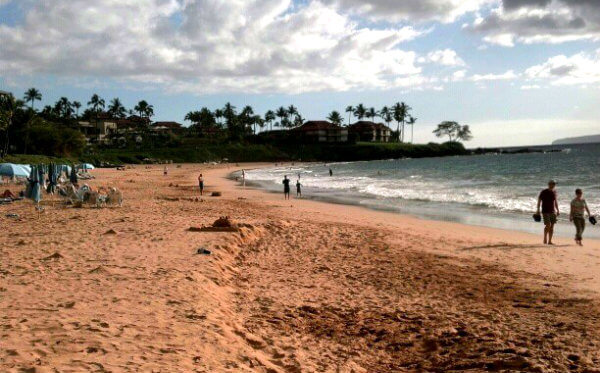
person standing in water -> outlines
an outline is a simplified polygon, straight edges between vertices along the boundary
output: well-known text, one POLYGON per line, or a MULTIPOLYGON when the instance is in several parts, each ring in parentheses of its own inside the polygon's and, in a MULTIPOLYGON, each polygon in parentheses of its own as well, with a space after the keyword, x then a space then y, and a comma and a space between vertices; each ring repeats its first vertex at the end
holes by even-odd
POLYGON ((543 244, 553 245, 552 239, 553 237, 554 226, 557 222, 557 218, 560 214, 557 199, 557 194, 555 190, 556 183, 554 180, 550 180, 548 184, 548 188, 543 190, 539 195, 537 205, 537 214, 540 214, 540 205, 544 224, 544 237, 543 244))
POLYGON ((203 174, 200 174, 198 178, 200 194, 203 195, 204 185, 204 183, 203 174))
POLYGON ((298 179, 296 184, 297 192, 297 198, 301 198, 302 197, 301 186, 302 186, 300 182, 300 179, 298 179))
POLYGON ((574 223, 576 230, 575 241, 577 245, 582 246, 582 235, 585 228, 585 222, 584 213, 587 212, 589 218, 591 214, 586 202, 583 198, 583 193, 581 189, 576 189, 575 193, 576 197, 571 201, 570 212, 570 221, 574 223))
POLYGON ((331 168, 329 168, 329 175, 330 177, 333 176, 333 172, 331 168))
POLYGON ((245 186, 245 171, 246 170, 242 169, 242 185, 245 186))
POLYGON ((282 182, 284 186, 284 197, 287 201, 290 197, 290 181, 287 176, 286 174, 282 182))

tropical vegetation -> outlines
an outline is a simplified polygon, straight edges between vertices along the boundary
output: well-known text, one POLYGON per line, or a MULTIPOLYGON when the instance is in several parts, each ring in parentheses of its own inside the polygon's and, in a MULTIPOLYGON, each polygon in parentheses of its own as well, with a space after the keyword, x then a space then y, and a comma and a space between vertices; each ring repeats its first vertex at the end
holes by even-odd
MULTIPOLYGON (((151 132, 151 120, 154 115, 154 106, 146 100, 141 100, 128 109, 118 96, 108 100, 95 93, 83 104, 62 96, 53 104, 37 109, 35 104, 43 99, 42 93, 34 87, 25 92, 22 100, 17 99, 11 94, 0 93, 0 157, 6 157, 8 153, 17 154, 44 154, 56 156, 76 156, 82 154, 113 154, 111 148, 119 148, 113 152, 124 152, 130 147, 135 152, 171 147, 174 151, 163 151, 173 159, 179 159, 172 153, 178 151, 188 155, 180 157, 189 161, 204 157, 220 155, 219 147, 226 143, 230 159, 243 155, 252 160, 269 160, 279 158, 332 159, 336 157, 335 145, 309 145, 289 151, 289 147, 297 142, 297 138, 285 131, 303 126, 306 120, 295 105, 277 107, 260 114, 249 105, 239 108, 230 103, 213 110, 207 107, 190 111, 183 117, 190 125, 177 132, 159 136, 151 132), (90 148, 81 132, 81 122, 92 122, 111 118, 127 120, 138 124, 135 130, 144 137, 143 141, 130 145, 122 141, 95 145, 90 148), (234 144, 251 148, 259 156, 252 157, 239 150, 234 144), (262 136, 269 133, 280 133, 276 137, 262 136), (214 150, 202 152, 198 148, 214 150)), ((344 111, 332 110, 325 119, 338 126, 349 126, 353 118, 358 121, 366 120, 383 122, 389 127, 394 125, 393 140, 398 143, 379 146, 354 145, 353 151, 365 160, 378 157, 435 155, 456 152, 457 148, 435 148, 431 145, 413 148, 401 147, 402 143, 412 143, 414 138, 414 126, 418 119, 412 115, 412 109, 406 102, 398 102, 380 109, 360 103, 347 106, 344 111)), ((442 122, 434 132, 439 137, 448 137, 450 142, 470 140, 472 136, 468 126, 462 126, 455 122, 442 122)), ((352 158, 346 151, 351 148, 349 143, 339 154, 352 158)))

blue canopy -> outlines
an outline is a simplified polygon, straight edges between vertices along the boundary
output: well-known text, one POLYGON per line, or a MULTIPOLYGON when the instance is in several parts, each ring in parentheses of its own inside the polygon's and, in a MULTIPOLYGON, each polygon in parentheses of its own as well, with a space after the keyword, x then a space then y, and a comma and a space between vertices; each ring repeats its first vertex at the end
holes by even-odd
POLYGON ((28 177, 31 173, 26 169, 20 165, 18 165, 10 163, 3 163, 1 164, 0 165, 0 176, 15 177, 28 177))

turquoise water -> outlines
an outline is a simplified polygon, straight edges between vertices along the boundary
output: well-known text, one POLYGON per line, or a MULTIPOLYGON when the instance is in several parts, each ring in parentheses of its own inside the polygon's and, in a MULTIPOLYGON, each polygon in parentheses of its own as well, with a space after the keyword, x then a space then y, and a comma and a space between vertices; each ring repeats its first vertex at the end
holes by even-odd
MULTIPOLYGON (((277 167, 273 168, 247 171, 247 179, 263 188, 274 191, 282 191, 281 181, 285 175, 292 179, 292 185, 300 177, 305 198, 324 199, 333 202, 362 205, 376 209, 382 209, 434 219, 454 221, 469 224, 537 232, 541 229, 541 225, 534 223, 531 216, 535 209, 537 196, 549 179, 556 179, 561 215, 558 231, 559 235, 570 236, 572 228, 568 222, 568 207, 576 188, 582 188, 592 214, 600 214, 600 143, 554 148, 555 152, 515 154, 492 154, 476 156, 394 160, 277 167), (329 177, 329 168, 333 169, 333 176, 329 177)), ((585 236, 600 238, 600 227, 589 226, 585 236)))

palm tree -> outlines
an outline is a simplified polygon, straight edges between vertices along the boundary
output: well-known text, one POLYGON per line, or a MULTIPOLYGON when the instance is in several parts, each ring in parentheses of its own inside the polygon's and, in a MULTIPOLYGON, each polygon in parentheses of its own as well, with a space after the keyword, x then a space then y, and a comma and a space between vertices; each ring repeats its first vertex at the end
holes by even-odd
POLYGON ((404 126, 409 113, 412 108, 402 101, 401 103, 396 103, 392 108, 394 119, 397 121, 398 125, 397 131, 398 135, 398 141, 403 143, 404 139, 404 126), (400 133, 400 123, 402 123, 402 130, 400 133))
POLYGON ((144 113, 145 114, 147 119, 149 120, 153 115, 154 117, 154 110, 153 105, 148 105, 144 113))
POLYGON ((362 120, 366 115, 367 111, 366 107, 361 103, 355 107, 354 112, 355 118, 356 116, 358 120, 362 120))
POLYGON ((411 143, 413 143, 414 137, 414 124, 415 124, 417 120, 418 119, 410 115, 408 120, 407 123, 407 124, 411 126, 411 143))
POLYGON ((374 107, 370 107, 372 108, 368 109, 365 115, 368 118, 370 118, 374 120, 374 118, 378 116, 378 114, 375 108, 374 107))
POLYGON ((305 123, 305 119, 299 114, 297 114, 293 122, 293 126, 295 127, 299 127, 303 125, 305 123))
POLYGON ((272 131, 272 122, 276 119, 276 115, 275 114, 272 110, 268 110, 265 114, 264 117, 264 121, 269 124, 270 128, 270 131, 272 131))
POLYGON ((36 100, 39 101, 43 98, 40 92, 35 88, 30 88, 25 92, 24 99, 25 102, 30 102, 30 106, 33 111, 34 109, 34 103, 36 100))
POLYGON ((264 120, 263 119, 260 115, 254 115, 253 117, 252 115, 251 121, 254 126, 254 134, 256 134, 256 128, 257 126, 261 128, 263 128, 265 124, 264 120))
POLYGON ((297 116, 299 114, 297 108, 295 106, 291 105, 290 105, 287 110, 290 117, 293 116, 297 116))
POLYGON ((347 106, 345 112, 348 113, 349 117, 348 122, 348 126, 350 125, 351 117, 351 116, 354 112, 355 108, 354 107, 350 105, 351 106, 347 106))
POLYGON ((280 126, 285 128, 287 125, 289 114, 288 110, 284 107, 283 106, 276 110, 275 115, 280 118, 280 126))
POLYGON ((381 109, 380 114, 380 115, 384 121, 385 121, 387 126, 389 127, 389 123, 393 121, 393 118, 391 110, 386 106, 385 106, 381 109))
POLYGON ((55 110, 57 115, 64 119, 69 119, 73 113, 72 106, 67 97, 62 97, 56 102, 55 106, 55 110))
POLYGON ((76 112, 76 116, 79 117, 79 109, 81 108, 82 104, 80 102, 76 101, 72 102, 72 107, 75 108, 76 112))
POLYGON ((139 116, 143 118, 149 106, 147 102, 148 101, 142 100, 138 102, 138 103, 134 108, 134 109, 138 114, 139 116))
POLYGON ((343 120, 342 116, 341 115, 338 111, 333 111, 328 115, 327 119, 331 122, 339 126, 340 125, 342 124, 343 120))
POLYGON ((246 127, 250 127, 250 131, 253 131, 253 127, 255 127, 253 120, 254 118, 253 119, 254 112, 252 107, 248 105, 243 108, 241 114, 240 112, 240 117, 242 125, 243 126, 245 131, 246 131, 246 127))
POLYGON ((112 116, 117 118, 121 118, 125 117, 126 113, 126 109, 122 104, 119 98, 115 98, 113 99, 112 99, 109 106, 108 111, 111 115, 112 116))
POLYGON ((94 94, 91 98, 87 105, 92 107, 92 110, 97 113, 99 109, 104 109, 105 105, 105 101, 96 94, 94 94))
MULTIPOLYGON (((9 148, 9 130, 13 123, 13 119, 16 111, 20 110, 24 104, 24 101, 16 100, 13 95, 9 93, 10 94, 0 94, 0 130, 4 132, 4 142, 2 148, 0 148, 0 158, 6 156, 9 148)), ((28 138, 28 128, 29 120, 26 127, 27 131, 26 135, 26 139, 28 138)), ((27 146, 27 139, 24 145, 27 146)))

